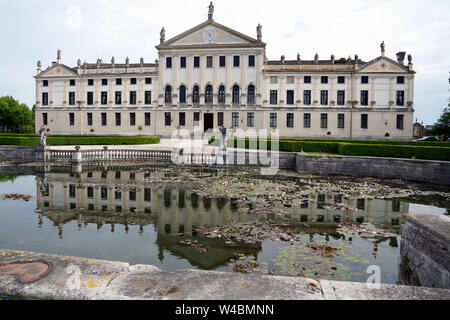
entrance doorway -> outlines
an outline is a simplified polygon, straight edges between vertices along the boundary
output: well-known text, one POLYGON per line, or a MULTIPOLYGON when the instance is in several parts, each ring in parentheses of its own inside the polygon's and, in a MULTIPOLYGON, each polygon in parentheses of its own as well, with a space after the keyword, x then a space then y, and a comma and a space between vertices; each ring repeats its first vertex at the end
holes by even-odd
POLYGON ((211 129, 211 131, 214 127, 214 118, 213 113, 205 113, 204 116, 204 132, 206 132, 211 129))

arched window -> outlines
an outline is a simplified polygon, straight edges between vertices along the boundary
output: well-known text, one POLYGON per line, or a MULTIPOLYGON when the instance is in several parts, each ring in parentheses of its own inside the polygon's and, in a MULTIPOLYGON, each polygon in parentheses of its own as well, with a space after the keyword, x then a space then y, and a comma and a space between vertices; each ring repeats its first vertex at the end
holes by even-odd
POLYGON ((181 85, 179 89, 179 103, 186 103, 186 87, 183 85, 181 85))
POLYGON ((238 85, 234 85, 232 89, 232 102, 233 104, 237 104, 240 103, 240 90, 238 85))
POLYGON ((171 103, 172 101, 172 90, 171 86, 167 85, 165 89, 165 103, 171 103))
POLYGON ((211 85, 207 85, 205 91, 205 103, 213 103, 213 89, 211 85))
POLYGON ((198 86, 194 86, 193 91, 192 98, 192 102, 195 103, 199 103, 199 88, 198 86))
POLYGON ((253 85, 249 85, 248 87, 247 94, 247 103, 250 104, 255 104, 255 87, 253 85))
POLYGON ((219 88, 218 97, 218 102, 221 103, 225 103, 225 88, 222 84, 219 88))

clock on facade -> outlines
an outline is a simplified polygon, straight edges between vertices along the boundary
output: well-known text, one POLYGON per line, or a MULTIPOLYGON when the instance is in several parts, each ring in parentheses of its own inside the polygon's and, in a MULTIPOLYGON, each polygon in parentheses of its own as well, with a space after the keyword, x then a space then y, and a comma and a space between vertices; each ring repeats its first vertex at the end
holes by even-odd
POLYGON ((204 33, 204 37, 205 41, 211 42, 215 40, 216 36, 216 33, 214 29, 206 29, 204 33))

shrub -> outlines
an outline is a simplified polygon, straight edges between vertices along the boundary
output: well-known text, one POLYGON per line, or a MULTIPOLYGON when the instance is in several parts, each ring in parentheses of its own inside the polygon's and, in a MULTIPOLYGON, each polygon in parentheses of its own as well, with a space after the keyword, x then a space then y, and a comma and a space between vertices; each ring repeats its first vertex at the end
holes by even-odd
POLYGON ((450 161, 450 148, 446 147, 428 146, 416 146, 406 145, 402 146, 398 145, 386 145, 364 144, 339 143, 338 152, 343 155, 364 156, 384 157, 403 158, 410 158, 434 160, 450 161))
MULTIPOLYGON (((147 144, 157 144, 161 141, 159 137, 129 136, 102 136, 80 135, 65 135, 61 136, 57 135, 49 135, 47 138, 47 144, 52 146, 63 145, 116 145, 147 144)), ((12 136, 4 135, 0 135, 0 145, 36 146, 40 145, 40 139, 38 135, 18 135, 12 136)))

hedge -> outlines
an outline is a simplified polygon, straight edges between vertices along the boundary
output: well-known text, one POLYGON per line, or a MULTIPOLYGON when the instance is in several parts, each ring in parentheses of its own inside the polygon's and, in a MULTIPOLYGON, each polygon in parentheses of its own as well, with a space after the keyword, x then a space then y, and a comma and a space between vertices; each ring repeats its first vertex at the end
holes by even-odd
POLYGON ((362 156, 387 157, 398 158, 410 158, 434 160, 450 161, 450 148, 446 147, 420 146, 410 146, 388 145, 361 144, 347 143, 339 143, 338 152, 343 155, 362 156))
MULTIPOLYGON (((311 152, 334 153, 338 153, 338 143, 332 142, 319 142, 301 141, 279 140, 278 143, 278 151, 299 152, 303 150, 305 152, 311 152)), ((271 140, 267 139, 257 139, 256 149, 264 149, 271 150, 271 140)), ((227 141, 227 145, 230 147, 238 147, 238 141, 245 141, 245 148, 248 149, 250 148, 250 139, 238 139, 234 138, 227 141)))
POLYGON ((362 140, 340 139, 325 139, 291 138, 280 138, 279 140, 301 141, 322 142, 333 142, 342 143, 365 144, 389 145, 400 145, 423 146, 431 146, 450 147, 450 142, 446 141, 415 141, 393 140, 362 140))
MULTIPOLYGON (((47 144, 51 146, 66 145, 125 145, 148 144, 157 144, 161 141, 159 137, 139 136, 84 136, 80 135, 68 136, 70 135, 62 136, 55 135, 47 137, 47 144)), ((40 140, 39 136, 0 136, 0 145, 36 146, 40 145, 40 140)))

